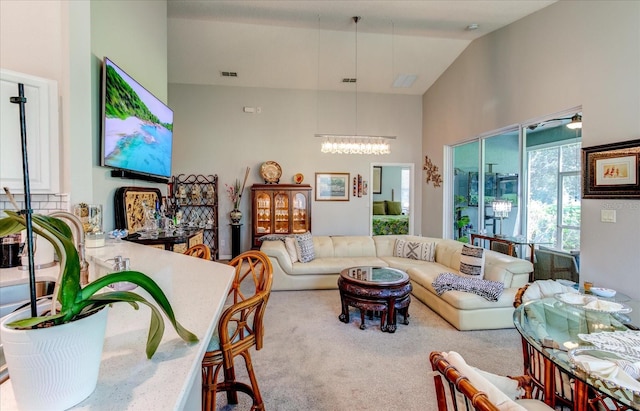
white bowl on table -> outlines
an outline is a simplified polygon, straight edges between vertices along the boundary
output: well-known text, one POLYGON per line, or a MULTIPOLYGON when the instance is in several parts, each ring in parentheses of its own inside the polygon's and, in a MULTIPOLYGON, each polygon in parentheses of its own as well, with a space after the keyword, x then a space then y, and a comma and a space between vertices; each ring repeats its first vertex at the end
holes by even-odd
POLYGON ((614 297, 616 294, 616 290, 610 289, 609 288, 595 287, 592 286, 590 289, 590 292, 595 295, 602 297, 609 298, 614 297))

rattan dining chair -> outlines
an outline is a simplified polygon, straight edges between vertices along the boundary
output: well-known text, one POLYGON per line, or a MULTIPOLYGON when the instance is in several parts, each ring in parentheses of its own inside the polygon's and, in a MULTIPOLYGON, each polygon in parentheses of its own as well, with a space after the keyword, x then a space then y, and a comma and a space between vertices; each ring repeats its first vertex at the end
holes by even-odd
POLYGON ((531 398, 531 380, 529 376, 506 377, 488 373, 471 367, 456 353, 452 352, 448 353, 432 351, 429 358, 434 372, 434 385, 436 393, 438 411, 461 411, 465 410, 496 411, 503 409, 523 408, 527 410, 538 411, 553 410, 541 401, 531 398), (457 367, 450 363, 450 358, 459 357, 456 361, 460 363, 457 367), (518 400, 513 397, 518 390, 522 394, 518 400), (506 388, 513 392, 509 395, 501 390, 506 388), (509 401, 517 402, 517 406, 509 401), (476 386, 479 382, 484 385, 476 386), (504 383, 505 380, 512 383, 504 383))
MULTIPOLYGON (((532 391, 532 397, 541 400, 545 398, 545 392, 553 392, 553 398, 547 399, 547 402, 559 407, 571 408, 573 403, 572 378, 564 371, 557 367, 539 351, 529 343, 525 337, 521 336, 524 374, 531 377, 532 391), (554 377, 552 379, 546 374, 545 369, 550 370, 554 377)), ((521 305, 532 299, 550 297, 559 292, 568 291, 571 288, 558 283, 553 286, 548 285, 544 288, 537 287, 541 283, 553 284, 548 280, 537 280, 536 282, 527 284, 518 290, 514 299, 514 307, 517 308, 521 305), (530 288, 535 291, 527 292, 530 288)))
POLYGON ((224 311, 218 323, 217 331, 213 336, 202 362, 202 375, 203 385, 202 404, 203 410, 216 410, 216 392, 226 391, 228 404, 238 404, 237 391, 250 395, 253 401, 252 410, 264 410, 264 405, 255 375, 249 350, 254 346, 256 350, 262 349, 264 331, 263 318, 272 285, 273 269, 269 258, 261 251, 253 250, 242 253, 230 261, 228 265, 235 266, 235 276, 228 300, 230 304, 224 311), (243 357, 251 385, 236 380, 234 360, 237 356, 243 357), (219 382, 219 372, 223 370, 223 380, 219 382))
POLYGON ((211 260, 211 251, 209 247, 205 244, 197 244, 187 249, 183 254, 195 257, 204 259, 211 260))

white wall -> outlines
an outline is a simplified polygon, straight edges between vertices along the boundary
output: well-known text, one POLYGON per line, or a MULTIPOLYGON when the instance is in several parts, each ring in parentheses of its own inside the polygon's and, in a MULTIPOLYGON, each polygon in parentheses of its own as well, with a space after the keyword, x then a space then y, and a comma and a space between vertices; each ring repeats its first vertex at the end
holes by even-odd
MULTIPOLYGON (((640 137, 640 9, 640 2, 616 1, 590 1, 586 2, 559 2, 500 30, 474 41, 429 90, 423 97, 423 151, 439 165, 443 162, 443 145, 457 143, 485 132, 577 106, 582 105, 584 118, 583 147, 635 139, 640 137)), ((583 200, 581 228, 581 278, 620 290, 640 299, 638 237, 640 230, 640 200, 583 200), (600 223, 600 209, 617 209, 617 222, 613 224, 600 223)), ((429 215, 442 215, 443 190, 429 187, 423 191, 424 210, 430 210, 429 215)), ((423 235, 438 236, 442 233, 442 219, 423 219, 423 235)))
MULTIPOLYGON (((159 187, 164 194, 167 185, 126 179, 114 178, 110 177, 110 169, 99 166, 101 120, 100 115, 100 102, 101 62, 103 57, 107 56, 158 98, 167 103, 167 21, 166 0, 157 1, 135 0, 124 1, 114 0, 91 1, 91 22, 90 26, 91 50, 91 100, 92 130, 83 137, 91 141, 92 172, 93 202, 103 204, 105 217, 104 222, 105 230, 111 230, 114 226, 113 202, 115 190, 122 186, 159 187)), ((77 199, 86 202, 90 200, 77 199)))
POLYGON ((401 201, 402 175, 402 167, 398 166, 382 166, 381 183, 381 194, 377 194, 373 195, 373 201, 379 201, 383 200, 392 201, 392 189, 393 191, 393 201, 401 201))
POLYGON ((153 93, 166 101, 167 95, 167 30, 166 1, 119 1, 113 0, 91 1, 61 1, 57 0, 25 1, 3 0, 0 4, 0 62, 3 68, 56 80, 59 86, 61 139, 62 191, 70 194, 70 203, 83 202, 105 204, 105 230, 113 229, 113 196, 115 188, 124 185, 150 185, 139 181, 114 179, 109 176, 109 170, 98 166, 100 135, 100 61, 104 55, 110 56, 153 93))
MULTIPOLYGON (((305 176, 304 183, 314 185, 315 172, 349 172, 351 179, 359 173, 367 180, 372 162, 414 163, 418 172, 416 179, 420 181, 421 146, 421 97, 380 94, 359 94, 359 132, 377 135, 396 135, 397 139, 391 141, 392 153, 383 157, 375 156, 324 154, 320 152, 321 139, 313 136, 317 133, 354 133, 354 107, 353 93, 323 92, 293 90, 169 84, 170 104, 175 111, 175 130, 174 170, 176 174, 218 174, 220 183, 219 196, 220 246, 222 255, 230 254, 230 234, 228 214, 232 205, 224 191, 224 184, 230 184, 244 176, 244 170, 248 165, 252 170, 247 184, 260 183, 259 167, 263 162, 271 160, 280 163, 283 173, 280 183, 291 183, 294 174, 301 173, 305 176), (243 113, 243 106, 261 107, 262 114, 243 113)), ((350 189, 350 202, 312 202, 312 233, 319 235, 368 235, 370 227, 369 196, 352 198, 350 189)), ((242 237, 243 249, 250 248, 250 190, 246 189, 240 209, 244 212, 242 237)), ((417 206, 420 210, 420 193, 416 190, 417 206)), ((421 225, 417 218, 416 227, 421 225)))

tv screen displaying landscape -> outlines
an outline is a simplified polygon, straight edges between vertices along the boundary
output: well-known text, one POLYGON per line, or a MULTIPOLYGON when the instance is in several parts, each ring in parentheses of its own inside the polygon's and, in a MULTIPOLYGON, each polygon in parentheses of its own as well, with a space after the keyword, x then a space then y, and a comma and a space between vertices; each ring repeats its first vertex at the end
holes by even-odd
POLYGON ((102 165, 117 169, 133 171, 139 173, 165 177, 171 177, 171 166, 173 131, 173 111, 138 83, 110 60, 104 58, 103 89, 103 114, 102 165))

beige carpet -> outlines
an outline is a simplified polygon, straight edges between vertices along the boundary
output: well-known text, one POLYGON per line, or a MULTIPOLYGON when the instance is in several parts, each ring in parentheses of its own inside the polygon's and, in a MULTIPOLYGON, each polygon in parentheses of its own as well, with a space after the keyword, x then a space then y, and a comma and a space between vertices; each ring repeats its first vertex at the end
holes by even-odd
MULTIPOLYGON (((522 358, 520 338, 515 329, 459 332, 418 300, 412 299, 409 325, 398 324, 398 330, 393 334, 380 332, 379 319, 367 320, 367 329, 359 330, 360 318, 357 310, 351 309, 351 322, 346 324, 339 321, 340 301, 338 290, 317 291, 284 291, 272 292, 265 316, 265 347, 261 350, 252 352, 254 367, 267 410, 385 410, 437 410, 432 384, 431 369, 428 359, 429 353, 434 350, 457 351, 471 364, 488 371, 505 375, 520 375, 522 371, 522 358)), ((228 406, 224 394, 218 394, 218 410, 249 410, 250 403, 245 395, 237 406, 228 406)), ((245 376, 243 359, 237 359, 236 366, 239 376, 245 376)))

